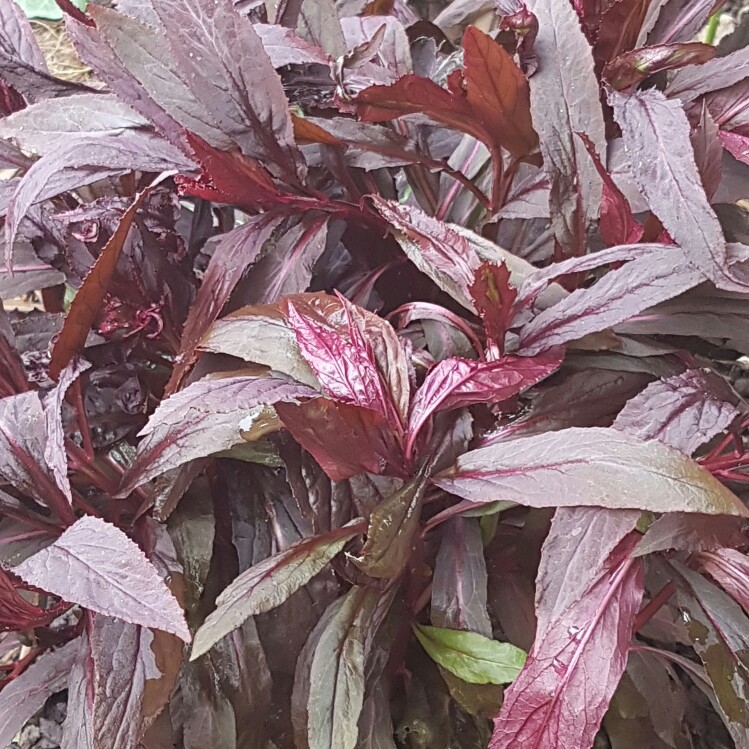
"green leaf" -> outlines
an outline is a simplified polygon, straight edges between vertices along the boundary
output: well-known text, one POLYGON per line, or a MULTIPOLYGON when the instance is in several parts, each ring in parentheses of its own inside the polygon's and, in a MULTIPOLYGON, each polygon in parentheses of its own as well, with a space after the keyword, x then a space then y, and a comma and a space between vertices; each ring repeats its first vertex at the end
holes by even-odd
POLYGON ((476 684, 509 684, 516 678, 525 663, 527 653, 511 644, 495 641, 477 633, 422 625, 414 625, 415 635, 428 655, 440 666, 466 682, 476 684))
POLYGON ((207 618, 196 634, 190 660, 196 660, 222 638, 238 627, 251 616, 269 611, 281 604, 323 569, 341 550, 348 541, 363 530, 363 522, 353 521, 349 525, 331 532, 303 540, 251 567, 236 578, 216 599, 217 607, 207 618))
MULTIPOLYGON (((61 21, 63 16, 61 11, 55 0, 15 0, 30 19, 41 19, 53 21, 61 21)), ((72 0, 73 4, 81 10, 85 10, 87 4, 87 0, 72 0)))

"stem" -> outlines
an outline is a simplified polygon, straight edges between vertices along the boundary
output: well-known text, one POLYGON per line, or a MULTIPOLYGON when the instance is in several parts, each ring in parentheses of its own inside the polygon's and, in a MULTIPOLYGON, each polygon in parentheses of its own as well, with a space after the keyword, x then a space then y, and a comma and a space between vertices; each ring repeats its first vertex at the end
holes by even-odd
POLYGON ((709 19, 705 35, 705 44, 712 45, 714 44, 719 24, 719 19, 720 11, 716 11, 709 19))
POLYGON ((674 581, 671 580, 649 601, 647 605, 640 610, 636 617, 634 625, 634 632, 638 632, 665 604, 675 592, 676 588, 674 581))
MULTIPOLYGON (((76 412, 76 417, 82 437, 85 452, 90 463, 95 460, 95 454, 90 433, 90 428, 85 408, 82 391, 81 378, 79 377, 73 384, 69 391, 70 397, 76 412)), ((84 373, 81 377, 85 376, 84 373)))
POLYGON ((492 214, 496 213, 501 206, 502 197, 504 193, 504 168, 501 151, 493 151, 491 155, 492 171, 492 183, 491 202, 490 209, 492 214))

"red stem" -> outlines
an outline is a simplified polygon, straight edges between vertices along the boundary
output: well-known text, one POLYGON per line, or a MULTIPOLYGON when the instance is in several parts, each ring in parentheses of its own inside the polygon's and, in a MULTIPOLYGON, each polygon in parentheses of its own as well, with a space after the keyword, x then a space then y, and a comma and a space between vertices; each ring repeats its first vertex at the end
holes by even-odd
POLYGON ((673 580, 667 583, 641 610, 637 615, 634 625, 634 632, 638 632, 666 603, 676 590, 676 586, 673 580))

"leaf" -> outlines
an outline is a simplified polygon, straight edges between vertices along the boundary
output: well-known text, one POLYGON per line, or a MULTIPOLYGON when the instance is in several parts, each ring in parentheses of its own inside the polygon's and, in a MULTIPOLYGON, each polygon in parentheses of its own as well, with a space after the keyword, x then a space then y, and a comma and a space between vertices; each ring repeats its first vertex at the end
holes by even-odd
POLYGON ((80 639, 74 639, 57 649, 40 655, 33 664, 0 691, 0 743, 9 746, 27 721, 43 707, 48 697, 66 688, 69 674, 81 645, 80 639))
POLYGON ((598 61, 607 62, 630 50, 635 46, 650 3, 646 0, 618 0, 609 4, 601 15, 594 46, 595 54, 598 61))
POLYGON ((358 734, 358 722, 364 700, 364 673, 366 653, 366 640, 372 617, 379 595, 375 590, 354 586, 342 600, 321 635, 312 657, 309 676, 310 690, 307 703, 308 723, 307 733, 310 749, 327 749, 331 747, 350 749, 355 747, 358 734))
POLYGON ((703 274, 679 258, 679 249, 654 246, 646 255, 631 261, 621 268, 610 271, 590 288, 580 288, 553 306, 543 311, 520 330, 522 353, 531 355, 621 323, 650 307, 685 292, 700 283, 703 274))
POLYGON ((466 240, 458 235, 447 225, 409 206, 396 204, 376 196, 369 196, 375 208, 395 229, 396 238, 407 256, 419 270, 430 278, 442 289, 468 310, 475 311, 469 290, 480 264, 478 256, 466 240))
POLYGON ((45 58, 34 35, 33 29, 27 17, 22 10, 21 6, 11 0, 4 0, 0 5, 0 48, 6 55, 14 55, 27 64, 41 71, 47 71, 45 58))
POLYGON ((433 482, 446 491, 476 502, 508 500, 535 507, 595 506, 613 509, 635 509, 664 512, 683 511, 746 516, 747 511, 741 502, 707 471, 679 452, 658 442, 643 442, 613 429, 597 428, 570 428, 554 432, 508 441, 471 451, 461 456, 453 467, 434 478, 433 482))
POLYGON ((535 357, 508 356, 488 362, 452 358, 443 360, 431 368, 413 400, 409 420, 409 445, 413 444, 417 436, 427 421, 434 413, 480 403, 498 403, 512 397, 534 385, 554 372, 561 365, 562 353, 557 349, 535 357))
POLYGON ((507 684, 512 682, 518 675, 526 659, 526 653, 509 643, 498 642, 477 633, 416 624, 413 627, 415 635, 430 657, 443 668, 467 682, 475 684, 507 684))
POLYGON ((718 709, 728 730, 738 746, 745 746, 748 738, 749 713, 746 706, 746 697, 749 690, 749 665, 746 661, 746 653, 749 646, 746 634, 749 630, 749 620, 734 601, 698 573, 676 562, 671 562, 671 566, 677 573, 677 598, 692 644, 703 663, 714 690, 718 709))
POLYGON ((145 127, 149 123, 114 96, 90 93, 75 95, 63 98, 45 100, 14 113, 0 121, 0 137, 11 139, 26 152, 44 155, 74 136, 97 137, 101 135, 116 135, 128 129, 145 127))
POLYGON ((735 549, 729 548, 717 548, 713 550, 704 550, 697 556, 697 563, 702 571, 710 575, 745 611, 749 614, 749 557, 735 549))
POLYGON ((518 746, 537 749, 553 746, 591 747, 599 726, 625 667, 635 618, 643 593, 643 569, 639 560, 623 559, 611 571, 607 570, 586 589, 579 590, 580 597, 545 628, 540 628, 523 670, 506 692, 502 710, 495 723, 490 749, 507 749, 518 746))
POLYGON ((191 638, 181 608, 155 569, 140 549, 117 528, 95 517, 86 516, 79 519, 52 544, 15 567, 13 571, 26 582, 97 613, 118 618, 124 621, 173 633, 188 643, 191 638))
POLYGON ((313 63, 325 65, 330 64, 330 58, 322 48, 297 35, 293 30, 278 24, 269 24, 257 23, 252 26, 262 42, 264 49, 271 61, 274 68, 279 68, 292 64, 302 64, 313 63))
POLYGON ((672 69, 704 64, 716 55, 714 46, 696 42, 653 46, 631 50, 610 60, 604 68, 603 75, 616 90, 623 91, 640 83, 654 74, 672 69))
POLYGON ((513 305, 517 295, 517 291, 510 283, 510 272, 505 264, 496 266, 484 261, 476 272, 475 279, 469 290, 483 322, 487 337, 487 347, 496 346, 501 354, 504 350, 504 343, 505 335, 512 322, 514 312, 513 305))
POLYGON ((421 507, 427 483, 426 468, 422 468, 415 478, 377 505, 370 514, 366 540, 359 557, 352 560, 368 576, 376 578, 391 578, 401 573, 411 557, 415 540, 420 527, 421 507))
POLYGON ((695 164, 694 155, 689 138, 689 124, 680 102, 668 101, 659 91, 650 90, 627 95, 610 92, 609 100, 622 131, 633 176, 652 209, 675 242, 682 248, 688 261, 697 267, 720 288, 736 289, 736 285, 745 288, 729 266, 726 245, 720 224, 708 202, 695 164))
POLYGON ((74 138, 63 142, 34 164, 23 176, 8 207, 6 222, 6 264, 10 266, 12 258, 12 250, 21 222, 32 206, 62 193, 85 186, 106 178, 135 170, 159 173, 176 169, 190 172, 193 168, 192 162, 165 141, 149 133, 130 130, 116 136, 101 135, 94 138, 74 138))
POLYGON ((687 42, 696 36, 706 23, 715 6, 714 0, 672 0, 662 8, 647 39, 648 44, 662 44, 676 42, 687 42))
POLYGON ((202 350, 226 354, 259 364, 286 375, 299 382, 319 390, 319 383, 315 375, 300 352, 294 331, 290 328, 276 305, 262 305, 244 307, 217 320, 210 326, 197 347, 202 350))
POLYGON ((66 366, 83 348, 92 326, 101 310, 101 306, 108 291, 122 250, 127 240, 136 213, 149 191, 145 190, 137 195, 132 203, 122 216, 114 232, 81 285, 68 311, 62 330, 53 347, 50 365, 50 376, 57 380, 66 366))
POLYGON ((342 481, 362 473, 368 473, 400 476, 404 474, 402 448, 393 435, 392 426, 375 411, 319 397, 297 406, 290 403, 276 403, 276 410, 283 424, 297 442, 312 455, 332 481, 342 481))
POLYGON ((301 7, 300 19, 315 44, 325 50, 332 58, 337 59, 346 52, 346 47, 341 26, 333 0, 302 0, 301 7))
POLYGON ((742 521, 737 517, 689 514, 676 512, 664 515, 656 519, 648 528, 631 554, 638 556, 643 556, 661 551, 682 550, 690 552, 709 551, 744 544, 741 532, 742 521))
POLYGON ((554 234, 565 255, 584 255, 585 223, 598 217, 601 192, 601 180, 575 133, 586 133, 598 153, 605 153, 606 145, 603 117, 591 49, 580 26, 579 20, 570 3, 553 0, 529 0, 525 6, 538 18, 539 30, 534 46, 540 68, 530 80, 531 111, 535 128, 539 135, 545 170, 551 184, 550 207, 554 234))
POLYGON ((516 158, 524 156, 533 150, 537 142, 531 119, 529 90, 525 76, 502 46, 475 26, 469 26, 463 37, 465 90, 467 102, 488 132, 492 133, 495 139, 516 158))
POLYGON ((314 398, 319 394, 306 386, 281 378, 244 376, 240 375, 198 381, 163 401, 153 414, 140 434, 143 438, 139 444, 135 460, 122 480, 119 495, 126 496, 143 483, 167 471, 193 460, 225 450, 243 441, 242 431, 258 430, 262 433, 263 424, 273 417, 266 407, 284 400, 296 401, 300 398, 314 398))
POLYGON ((732 86, 749 76, 749 48, 744 47, 724 56, 715 58, 698 65, 689 66, 675 72, 666 89, 666 93, 670 99, 677 97, 686 103, 695 100, 701 95, 732 86))
POLYGON ((45 397, 43 402, 45 422, 46 442, 44 449, 44 455, 46 462, 53 474, 57 485, 72 505, 72 491, 67 473, 68 465, 65 443, 65 434, 62 419, 62 408, 67 391, 83 372, 90 368, 91 363, 81 358, 72 361, 61 373, 59 382, 45 397))
POLYGON ((271 214, 263 214, 251 218, 245 223, 213 241, 213 252, 196 298, 191 306, 184 328, 180 344, 180 359, 173 371, 166 392, 173 392, 194 361, 195 349, 208 328, 216 319, 247 269, 254 264, 261 255, 273 233, 280 225, 281 217, 271 214))
POLYGON ((211 613, 195 635, 191 656, 191 660, 195 660, 213 647, 219 640, 238 627, 251 616, 267 612, 280 605, 328 565, 351 539, 363 531, 363 525, 360 521, 324 534, 301 540, 280 553, 271 556, 240 574, 216 599, 217 608, 211 613))
POLYGON ((736 404, 737 399, 727 382, 712 372, 692 369, 681 374, 652 383, 637 396, 628 402, 618 416, 613 426, 643 440, 657 439, 689 455, 695 452, 698 448, 729 427, 739 414, 736 404))
POLYGON ((489 638, 493 632, 487 609, 487 571, 479 521, 473 518, 457 517, 449 520, 445 525, 433 573, 430 614, 431 623, 438 627, 474 631, 489 638))
POLYGON ((164 26, 170 30, 167 40, 175 60, 195 97, 215 118, 219 126, 240 148, 245 155, 259 159, 269 165, 279 175, 294 180, 301 164, 294 142, 292 125, 287 102, 281 82, 251 22, 237 11, 230 0, 219 0, 209 5, 196 0, 182 0, 182 2, 155 2, 154 7, 164 26))

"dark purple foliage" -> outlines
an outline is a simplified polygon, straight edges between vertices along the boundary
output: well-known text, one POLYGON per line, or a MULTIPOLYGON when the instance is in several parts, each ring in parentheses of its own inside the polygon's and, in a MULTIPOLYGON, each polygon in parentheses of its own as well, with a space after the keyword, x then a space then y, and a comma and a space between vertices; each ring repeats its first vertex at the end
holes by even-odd
POLYGON ((289 749, 502 748, 718 749, 749 746, 749 543, 747 536, 749 345, 749 50, 742 27, 718 46, 694 39, 720 4, 710 0, 410 0, 290 0, 278 3, 187 0, 124 0, 81 13, 62 0, 66 31, 82 61, 92 69, 91 86, 59 80, 49 69, 28 21, 12 0, 0 0, 0 216, 4 257, 0 280, 0 748, 56 693, 66 691, 68 707, 61 745, 71 749, 289 749), (21 312, 30 291, 36 310, 21 312))

